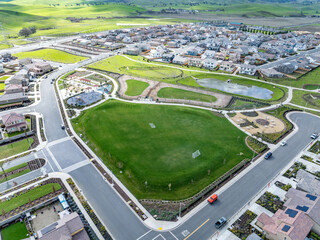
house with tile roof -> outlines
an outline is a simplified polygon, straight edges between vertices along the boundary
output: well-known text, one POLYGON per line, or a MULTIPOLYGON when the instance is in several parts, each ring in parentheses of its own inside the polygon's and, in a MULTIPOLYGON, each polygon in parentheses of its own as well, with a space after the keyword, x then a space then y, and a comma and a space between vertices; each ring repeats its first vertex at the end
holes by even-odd
POLYGON ((14 113, 5 114, 7 115, 2 116, 2 124, 4 125, 7 132, 10 133, 21 131, 22 131, 28 128, 27 121, 26 123, 25 118, 23 114, 21 114, 13 112, 14 113))

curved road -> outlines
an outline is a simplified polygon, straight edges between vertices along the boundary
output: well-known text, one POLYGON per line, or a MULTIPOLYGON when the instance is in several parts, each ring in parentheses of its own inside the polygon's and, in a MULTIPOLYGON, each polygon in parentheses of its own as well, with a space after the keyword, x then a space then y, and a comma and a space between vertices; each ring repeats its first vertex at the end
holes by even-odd
MULTIPOLYGON (((216 230, 213 224, 222 216, 229 218, 232 216, 243 206, 299 153, 310 141, 309 136, 314 132, 320 132, 320 119, 315 116, 304 113, 293 113, 290 117, 299 127, 298 131, 289 139, 286 147, 279 148, 274 151, 273 157, 269 160, 264 160, 259 163, 250 171, 221 194, 218 201, 213 205, 206 205, 199 211, 175 229, 168 232, 159 232, 151 230, 143 224, 136 215, 113 189, 100 175, 87 158, 77 146, 60 127, 62 121, 53 87, 50 83, 51 78, 55 78, 78 67, 84 66, 92 61, 90 59, 80 63, 68 65, 57 71, 52 73, 49 78, 43 80, 40 87, 41 91, 41 102, 37 105, 10 111, 23 112, 39 112, 43 114, 46 135, 48 140, 48 145, 37 153, 46 157, 53 171, 59 171, 69 173, 81 189, 88 200, 115 239, 120 240, 137 239, 141 240, 162 239, 207 239, 214 234, 216 230)), ((8 111, 0 113, 1 116, 8 111)))

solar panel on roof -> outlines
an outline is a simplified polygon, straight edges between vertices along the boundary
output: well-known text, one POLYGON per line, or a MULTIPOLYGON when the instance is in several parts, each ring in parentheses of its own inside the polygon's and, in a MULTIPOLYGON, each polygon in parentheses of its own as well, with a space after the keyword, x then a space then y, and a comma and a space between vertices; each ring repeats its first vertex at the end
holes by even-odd
POLYGON ((289 231, 291 227, 287 225, 284 225, 282 229, 282 231, 287 232, 289 231))
POLYGON ((307 212, 309 208, 310 207, 305 206, 301 206, 299 205, 295 208, 304 212, 307 212))
POLYGON ((293 218, 297 215, 298 211, 291 209, 288 208, 285 213, 289 215, 289 217, 293 218))
POLYGON ((313 195, 309 194, 306 194, 306 197, 313 201, 315 201, 317 197, 313 195))

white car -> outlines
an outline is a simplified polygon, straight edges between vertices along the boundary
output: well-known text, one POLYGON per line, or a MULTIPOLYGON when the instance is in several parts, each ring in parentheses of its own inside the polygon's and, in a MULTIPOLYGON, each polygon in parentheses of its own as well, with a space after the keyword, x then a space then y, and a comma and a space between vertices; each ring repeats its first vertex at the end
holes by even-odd
POLYGON ((287 144, 286 140, 285 142, 284 140, 283 143, 282 141, 280 145, 282 146, 286 146, 287 144))

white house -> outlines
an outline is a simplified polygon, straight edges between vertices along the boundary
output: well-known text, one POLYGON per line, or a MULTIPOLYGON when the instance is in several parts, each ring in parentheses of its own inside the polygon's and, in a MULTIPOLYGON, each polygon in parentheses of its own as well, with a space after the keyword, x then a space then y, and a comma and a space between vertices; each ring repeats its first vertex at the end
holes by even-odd
POLYGON ((211 58, 212 60, 214 57, 216 52, 212 50, 206 50, 202 56, 203 59, 211 58))
POLYGON ((183 57, 176 55, 178 56, 175 56, 172 62, 175 64, 183 65, 187 63, 188 61, 188 59, 184 57, 183 57))
POLYGON ((251 75, 251 76, 255 75, 255 74, 257 70, 257 68, 256 67, 251 65, 246 65, 244 64, 240 66, 240 68, 239 73, 242 74, 251 75))
POLYGON ((164 52, 159 50, 159 51, 154 49, 152 51, 151 49, 149 56, 152 58, 161 58, 163 56, 164 52))
POLYGON ((212 59, 205 59, 203 62, 203 67, 209 69, 214 69, 217 65, 218 64, 216 60, 212 59))
POLYGON ((1 62, 0 65, 0 73, 4 72, 3 64, 1 62))

